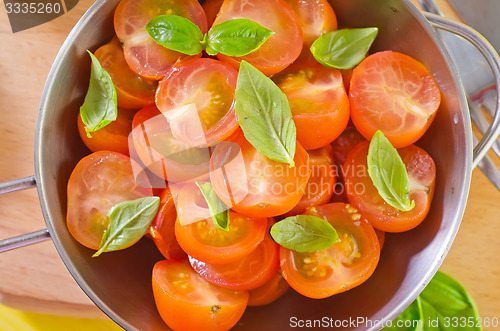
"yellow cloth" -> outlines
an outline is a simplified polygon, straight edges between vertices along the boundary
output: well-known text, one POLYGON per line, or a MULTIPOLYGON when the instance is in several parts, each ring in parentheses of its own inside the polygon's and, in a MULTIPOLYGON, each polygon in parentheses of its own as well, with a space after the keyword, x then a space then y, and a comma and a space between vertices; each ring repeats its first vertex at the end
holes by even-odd
POLYGON ((40 314, 30 312, 26 312, 1 305, 0 306, 0 331, 80 331, 113 331, 124 330, 110 320, 92 319, 84 318, 78 318, 40 314))

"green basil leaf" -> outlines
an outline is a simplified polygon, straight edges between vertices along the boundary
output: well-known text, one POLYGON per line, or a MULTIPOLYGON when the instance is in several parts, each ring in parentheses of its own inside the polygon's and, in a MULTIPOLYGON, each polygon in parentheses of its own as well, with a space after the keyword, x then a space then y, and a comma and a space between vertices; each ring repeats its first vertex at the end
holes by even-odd
POLYGON ((339 241, 337 233, 330 223, 316 216, 308 215, 298 215, 286 218, 274 224, 271 228, 270 233, 272 237, 277 243, 286 248, 299 252, 313 252, 325 249, 339 241))
POLYGON ((229 209, 216 194, 210 182, 195 182, 201 191, 207 203, 214 224, 217 228, 225 231, 229 231, 229 209))
POLYGON ((210 55, 215 55, 220 52, 225 55, 240 57, 251 53, 258 49, 274 32, 249 19, 239 18, 225 21, 214 26, 208 31, 207 45, 206 52, 210 55))
POLYGON ((296 146, 296 128, 292 118, 290 107, 286 96, 274 82, 246 61, 241 61, 235 93, 235 110, 239 124, 243 131, 246 138, 260 153, 273 160, 280 162, 289 163, 292 168, 294 165, 294 158, 296 146))
POLYGON ((199 54, 203 49, 202 43, 204 36, 199 27, 188 19, 177 15, 160 15, 150 20, 146 26, 146 29, 155 42, 167 48, 184 54, 193 55, 199 54))
POLYGON ((88 50, 87 51, 91 58, 92 64, 89 87, 83 104, 80 108, 80 114, 88 137, 91 138, 90 132, 94 132, 104 127, 115 120, 117 117, 117 98, 116 89, 110 76, 107 71, 103 69, 101 65, 95 56, 88 50))
POLYGON ((390 205, 402 211, 410 211, 415 205, 415 201, 409 199, 409 181, 407 171, 403 162, 397 151, 383 134, 380 130, 374 134, 370 143, 367 159, 368 171, 369 175, 382 198, 390 205))
POLYGON ((366 55, 376 37, 378 32, 378 28, 364 28, 360 29, 343 29, 329 32, 316 39, 309 49, 317 61, 325 66, 340 69, 351 69, 362 61, 366 55))
POLYGON ((148 230, 157 213, 160 202, 160 197, 145 197, 134 200, 122 202, 112 207, 108 213, 110 223, 102 238, 98 251, 92 257, 97 257, 103 252, 113 251, 123 249, 138 241, 148 230))
POLYGON ((410 305, 395 319, 391 322, 390 326, 387 326, 383 329, 386 331, 424 331, 424 320, 422 315, 420 297, 417 297, 410 305))

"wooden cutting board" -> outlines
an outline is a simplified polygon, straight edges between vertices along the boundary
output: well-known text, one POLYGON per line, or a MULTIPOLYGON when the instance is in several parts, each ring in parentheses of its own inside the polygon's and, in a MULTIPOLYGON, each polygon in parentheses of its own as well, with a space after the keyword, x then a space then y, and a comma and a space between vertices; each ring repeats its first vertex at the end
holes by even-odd
MULTIPOLYGON (((61 45, 73 26, 94 1, 80 0, 77 6, 66 14, 50 22, 22 32, 12 33, 6 12, 0 8, 0 182, 34 174, 33 157, 34 134, 39 102, 47 75, 61 45)), ((467 209, 460 231, 450 252, 441 269, 457 278, 477 301, 482 316, 500 316, 500 265, 497 261, 500 254, 500 218, 500 193, 493 187, 479 170, 475 170, 467 209)), ((102 313, 96 308, 74 281, 60 259, 51 240, 47 242, 0 254, 0 302, 6 305, 36 312, 87 317, 103 317, 102 313)), ((0 239, 45 228, 35 189, 0 196, 0 239)), ((449 13, 449 6, 444 9, 449 13)))

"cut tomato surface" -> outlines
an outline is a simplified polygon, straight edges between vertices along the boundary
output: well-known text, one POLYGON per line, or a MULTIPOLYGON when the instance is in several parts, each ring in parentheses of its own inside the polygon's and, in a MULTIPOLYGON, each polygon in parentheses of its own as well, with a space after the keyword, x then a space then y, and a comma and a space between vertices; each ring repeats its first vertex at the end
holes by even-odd
POLYGON ((369 140, 377 130, 381 130, 383 133, 396 148, 404 147, 414 143, 423 135, 433 120, 441 101, 441 95, 438 87, 432 76, 425 66, 416 60, 406 55, 397 52, 385 51, 372 54, 366 58, 353 70, 350 88, 351 118, 358 131, 369 140))

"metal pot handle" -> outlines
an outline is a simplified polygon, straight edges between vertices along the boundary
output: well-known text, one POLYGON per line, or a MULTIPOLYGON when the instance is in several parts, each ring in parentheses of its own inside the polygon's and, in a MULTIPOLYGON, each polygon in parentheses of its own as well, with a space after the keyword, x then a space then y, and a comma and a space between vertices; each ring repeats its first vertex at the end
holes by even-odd
MULTIPOLYGON (((2 240, 0 240, 0 253, 33 244, 50 239, 51 238, 48 229, 45 229, 37 231, 2 240)), ((36 187, 36 180, 35 176, 27 177, 6 182, 0 184, 0 195, 1 195, 29 188, 36 187)))

